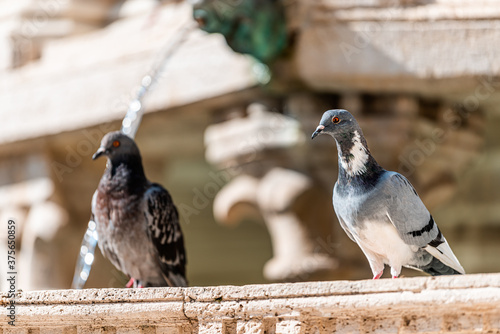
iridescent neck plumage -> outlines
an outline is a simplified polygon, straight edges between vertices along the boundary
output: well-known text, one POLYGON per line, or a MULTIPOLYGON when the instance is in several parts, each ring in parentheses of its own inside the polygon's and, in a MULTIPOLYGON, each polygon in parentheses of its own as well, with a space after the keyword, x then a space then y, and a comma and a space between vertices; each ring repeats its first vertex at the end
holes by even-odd
POLYGON ((148 183, 144 171, 140 154, 122 154, 124 155, 114 156, 108 160, 107 167, 104 176, 108 181, 108 182, 120 184, 126 184, 132 187, 148 183))
POLYGON ((372 156, 369 150, 365 139, 361 131, 362 130, 356 130, 346 135, 334 137, 337 143, 339 167, 339 181, 349 180, 355 178, 362 178, 367 177, 384 170, 378 164, 372 156))

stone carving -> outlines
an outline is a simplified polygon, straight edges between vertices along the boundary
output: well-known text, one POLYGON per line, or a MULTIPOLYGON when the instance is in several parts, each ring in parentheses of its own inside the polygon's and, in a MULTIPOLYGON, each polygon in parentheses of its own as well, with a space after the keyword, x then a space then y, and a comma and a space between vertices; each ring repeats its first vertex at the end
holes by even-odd
MULTIPOLYGON (((31 290, 38 289, 64 287, 67 270, 67 264, 64 260, 67 253, 63 252, 65 242, 70 238, 63 236, 65 227, 68 222, 68 214, 59 202, 55 185, 51 177, 45 158, 41 155, 33 154, 25 156, 20 156, 16 159, 5 162, 0 165, 0 174, 6 177, 0 177, 0 216, 2 220, 2 226, 10 219, 15 220, 16 230, 16 245, 21 247, 16 250, 16 266, 19 273, 18 288, 31 290)), ((2 259, 2 270, 7 273, 5 259, 2 259)), ((1 248, 6 247, 7 243, 2 241, 1 248)), ((1 240, 5 240, 2 234, 1 240)), ((5 282, 1 282, 1 288, 5 282)))
POLYGON ((305 170, 297 169, 293 161, 301 156, 295 151, 304 144, 306 137, 299 122, 293 118, 269 111, 265 104, 254 103, 247 108, 248 116, 229 120, 209 127, 206 131, 206 156, 208 161, 230 171, 234 177, 217 195, 214 201, 214 215, 220 223, 233 224, 248 216, 260 216, 264 221, 272 238, 273 258, 265 264, 264 276, 273 281, 291 281, 317 279, 328 277, 328 273, 337 268, 337 262, 332 254, 320 245, 328 243, 332 236, 332 211, 322 210, 321 205, 328 207, 329 199, 327 194, 305 170))

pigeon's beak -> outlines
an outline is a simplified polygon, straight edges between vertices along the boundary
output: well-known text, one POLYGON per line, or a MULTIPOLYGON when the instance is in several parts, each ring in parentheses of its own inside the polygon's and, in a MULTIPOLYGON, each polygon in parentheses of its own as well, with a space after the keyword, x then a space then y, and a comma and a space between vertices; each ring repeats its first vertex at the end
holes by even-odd
POLYGON ((313 139, 317 136, 324 130, 325 126, 321 125, 319 125, 316 129, 316 130, 312 135, 311 139, 313 139))
POLYGON ((92 157, 93 160, 95 160, 104 154, 105 154, 106 150, 104 147, 99 147, 99 148, 92 157))

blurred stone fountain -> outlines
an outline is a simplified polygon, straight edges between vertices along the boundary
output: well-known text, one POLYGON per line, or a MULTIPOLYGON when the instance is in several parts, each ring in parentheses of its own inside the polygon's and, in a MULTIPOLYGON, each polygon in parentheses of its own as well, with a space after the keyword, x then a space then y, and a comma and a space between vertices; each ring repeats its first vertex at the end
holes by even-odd
POLYGON ((329 209, 329 196, 305 170, 301 170, 299 161, 306 159, 307 136, 298 120, 278 112, 273 112, 270 106, 262 103, 253 103, 240 110, 231 109, 226 112, 229 119, 208 127, 205 133, 206 157, 208 161, 214 164, 233 177, 231 181, 223 187, 214 199, 214 215, 218 221, 227 224, 235 224, 247 216, 262 216, 271 237, 273 249, 273 258, 264 266, 264 274, 267 279, 274 281, 320 280, 329 277, 338 264, 333 254, 318 245, 325 245, 333 239, 333 212, 329 209))

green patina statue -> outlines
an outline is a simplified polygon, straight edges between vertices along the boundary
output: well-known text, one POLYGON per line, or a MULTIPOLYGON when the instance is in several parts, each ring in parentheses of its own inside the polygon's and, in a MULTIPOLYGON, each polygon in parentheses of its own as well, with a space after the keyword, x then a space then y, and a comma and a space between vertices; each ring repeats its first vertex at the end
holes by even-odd
POLYGON ((194 2, 193 15, 200 25, 201 30, 211 33, 221 33, 225 38, 229 46, 236 52, 252 55, 260 61, 268 64, 281 55, 287 46, 288 38, 283 4, 281 0, 199 0, 194 2))

